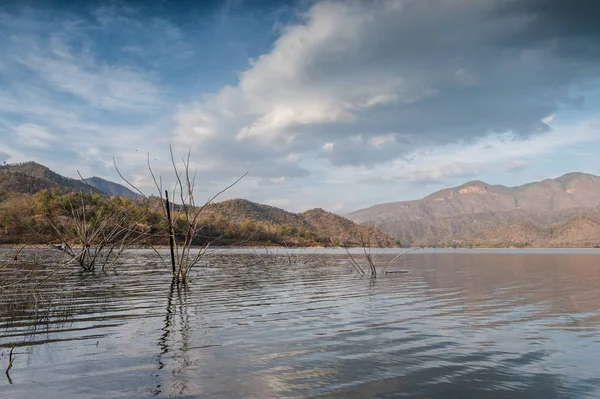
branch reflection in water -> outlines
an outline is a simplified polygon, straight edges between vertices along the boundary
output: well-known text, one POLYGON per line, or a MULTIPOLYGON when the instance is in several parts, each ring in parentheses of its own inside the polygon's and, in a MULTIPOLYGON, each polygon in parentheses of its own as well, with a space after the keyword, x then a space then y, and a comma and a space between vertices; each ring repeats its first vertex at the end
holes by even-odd
POLYGON ((191 346, 191 316, 188 304, 188 296, 190 289, 187 282, 179 282, 174 277, 170 285, 165 312, 164 323, 158 345, 160 351, 157 357, 157 371, 154 376, 159 379, 162 377, 164 381, 158 381, 153 391, 153 396, 159 396, 164 390, 169 389, 169 397, 176 397, 184 395, 187 390, 187 378, 184 371, 192 364, 187 353, 191 346), (171 376, 161 375, 161 370, 172 369, 171 376), (170 367, 167 367, 170 360, 170 367))

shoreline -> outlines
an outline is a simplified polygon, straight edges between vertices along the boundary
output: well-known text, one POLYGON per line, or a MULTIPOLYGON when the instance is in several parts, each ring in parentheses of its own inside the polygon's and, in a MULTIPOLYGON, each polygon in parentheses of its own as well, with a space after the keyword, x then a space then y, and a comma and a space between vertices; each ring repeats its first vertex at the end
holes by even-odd
MULTIPOLYGON (((600 247, 518 247, 513 247, 371 247, 370 250, 391 250, 395 251, 408 250, 412 250, 417 253, 421 250, 428 251, 474 251, 483 250, 488 251, 492 250, 496 251, 519 251, 562 250, 582 250, 600 251, 600 247)), ((253 245, 242 246, 233 245, 229 246, 212 246, 208 249, 219 250, 246 250, 258 249, 281 250, 286 249, 290 251, 299 250, 308 250, 312 249, 321 250, 344 250, 346 247, 322 246, 297 246, 293 247, 266 245, 263 246, 253 245)), ((0 244, 0 249, 18 249, 22 247, 25 249, 52 249, 50 245, 40 244, 0 244)), ((132 246, 124 250, 168 250, 171 248, 167 245, 163 245, 154 247, 144 246, 132 246)), ((349 250, 364 249, 360 245, 346 248, 349 250)), ((201 249, 202 247, 192 247, 192 249, 201 249)))

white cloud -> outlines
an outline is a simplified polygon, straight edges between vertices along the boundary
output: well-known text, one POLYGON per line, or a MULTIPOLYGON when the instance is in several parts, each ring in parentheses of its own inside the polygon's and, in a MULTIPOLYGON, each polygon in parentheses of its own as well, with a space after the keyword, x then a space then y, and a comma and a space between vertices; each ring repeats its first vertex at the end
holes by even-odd
POLYGON ((290 204, 290 200, 288 199, 268 199, 264 201, 265 204, 276 207, 285 208, 289 206, 290 204))
POLYGON ((24 153, 18 148, 7 144, 3 141, 0 141, 0 162, 24 162, 32 159, 28 155, 24 153))
POLYGON ((334 147, 335 147, 335 143, 331 142, 327 142, 329 143, 325 143, 322 148, 324 151, 328 151, 329 152, 333 151, 334 147))
POLYGON ((509 162, 507 167, 506 168, 507 171, 513 173, 517 173, 530 166, 531 166, 531 162, 530 162, 523 160, 517 159, 509 162))
POLYGON ((525 141, 510 133, 498 136, 494 135, 469 143, 463 142, 414 151, 404 158, 400 158, 372 168, 358 167, 343 167, 331 173, 333 181, 362 183, 366 182, 381 183, 403 182, 407 184, 452 184, 458 180, 472 178, 494 170, 508 170, 512 173, 530 166, 530 162, 523 159, 554 153, 568 146, 580 144, 600 142, 600 121, 595 119, 568 125, 555 125, 551 132, 533 137, 525 141))
POLYGON ((278 184, 280 184, 286 182, 286 178, 284 177, 278 177, 276 178, 271 178, 269 179, 271 183, 278 184))
POLYGON ((315 70, 321 63, 330 58, 335 63, 345 60, 360 59, 358 44, 366 33, 375 18, 385 11, 385 7, 374 7, 373 11, 340 2, 321 2, 310 8, 301 23, 286 27, 271 51, 258 57, 240 77, 239 83, 234 87, 228 86, 205 102, 182 108, 176 118, 179 125, 175 132, 177 140, 189 142, 196 131, 200 139, 207 135, 234 136, 239 142, 254 139, 259 143, 244 143, 240 145, 275 146, 292 146, 301 141, 301 137, 311 134, 301 128, 311 129, 314 125, 351 124, 356 121, 359 113, 364 110, 397 103, 408 104, 419 101, 435 94, 435 90, 415 79, 407 80, 392 71, 379 70, 376 65, 367 66, 367 70, 344 73, 337 77, 329 72, 315 70))
MULTIPOLYGON (((561 105, 569 104, 568 87, 574 82, 583 82, 594 75, 585 57, 570 59, 568 69, 554 53, 556 48, 542 44, 571 39, 550 33, 538 42, 514 38, 535 26, 537 20, 528 18, 533 11, 515 6, 469 0, 459 2, 422 0, 402 2, 382 1, 365 2, 321 1, 315 3, 294 23, 283 27, 271 50, 255 58, 240 75, 237 84, 225 86, 215 94, 181 108, 176 117, 175 140, 183 145, 196 147, 203 155, 225 159, 233 166, 255 168, 259 174, 268 173, 270 161, 294 153, 308 159, 316 154, 329 160, 332 166, 365 165, 371 168, 426 148, 473 141, 490 135, 512 132, 517 140, 549 130, 561 105)), ((297 169, 289 168, 290 173, 300 175, 297 169)))
POLYGON ((83 100, 94 107, 115 111, 148 110, 154 109, 161 104, 162 93, 152 77, 146 72, 136 71, 127 67, 112 65, 98 61, 86 53, 76 53, 58 39, 54 39, 47 49, 40 49, 36 44, 25 41, 18 41, 18 46, 32 46, 21 50, 25 55, 15 57, 15 61, 34 72, 56 90, 70 94, 83 100))
POLYGON ((556 114, 551 114, 543 118, 542 119, 541 121, 544 123, 548 125, 552 125, 556 119, 556 114))
POLYGON ((17 135, 19 140, 25 147, 46 148, 50 147, 57 139, 57 137, 49 132, 45 127, 29 123, 20 125, 15 128, 15 132, 17 135))
POLYGON ((386 144, 390 144, 395 142, 395 139, 396 135, 394 134, 390 134, 386 135, 383 135, 374 137, 369 140, 369 144, 374 147, 379 148, 385 146, 386 144))
POLYGON ((301 157, 297 154, 293 153, 291 153, 282 158, 280 158, 281 162, 288 163, 295 163, 299 161, 301 157))

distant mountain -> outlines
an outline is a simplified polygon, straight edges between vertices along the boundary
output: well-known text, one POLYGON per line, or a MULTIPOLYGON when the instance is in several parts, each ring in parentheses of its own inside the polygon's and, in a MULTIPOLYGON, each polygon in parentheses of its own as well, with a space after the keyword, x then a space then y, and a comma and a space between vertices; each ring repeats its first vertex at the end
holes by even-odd
POLYGON ((255 203, 244 199, 234 199, 212 204, 205 211, 240 225, 247 221, 254 223, 262 223, 289 229, 303 230, 321 242, 326 242, 332 245, 346 245, 353 246, 361 244, 361 237, 364 237, 365 241, 371 240, 372 244, 384 247, 397 246, 396 240, 376 229, 366 226, 359 225, 341 216, 319 209, 313 209, 299 214, 286 211, 282 209, 267 205, 255 203))
POLYGON ((140 199, 143 197, 141 195, 124 186, 114 182, 103 179, 99 177, 92 177, 84 179, 86 183, 98 190, 102 192, 111 196, 116 196, 125 197, 134 200, 140 199))
POLYGON ((78 191, 89 191, 90 189, 87 185, 79 180, 68 178, 60 175, 54 172, 47 167, 32 161, 28 162, 15 164, 8 164, 0 166, 0 195, 10 193, 33 194, 44 189, 59 186, 78 191))
POLYGON ((442 190, 419 200, 380 204, 344 215, 356 223, 373 225, 407 245, 423 245, 428 246, 445 245, 512 246, 593 246, 600 244, 600 190, 600 177, 582 173, 570 173, 555 179, 549 179, 516 187, 492 185, 479 181, 468 182, 458 187, 442 190))

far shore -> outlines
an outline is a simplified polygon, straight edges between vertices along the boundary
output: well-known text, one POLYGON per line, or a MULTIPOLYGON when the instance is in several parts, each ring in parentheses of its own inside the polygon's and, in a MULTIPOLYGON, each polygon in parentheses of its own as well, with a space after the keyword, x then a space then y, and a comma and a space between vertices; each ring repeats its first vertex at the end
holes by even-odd
MULTIPOLYGON (((406 250, 413 250, 417 254, 419 250, 432 251, 459 251, 463 250, 474 251, 480 250, 491 251, 522 251, 524 252, 533 250, 537 251, 550 250, 581 250, 600 251, 600 246, 596 247, 520 247, 516 246, 512 247, 455 247, 449 246, 447 247, 371 247, 370 250, 384 251, 387 250, 399 251, 406 250)), ((245 245, 241 246, 233 245, 228 246, 211 246, 210 250, 250 250, 255 249, 282 250, 286 249, 290 251, 297 250, 344 250, 344 247, 322 246, 294 246, 258 245, 245 245)), ((50 245, 42 244, 0 244, 0 249, 18 249, 22 247, 29 249, 52 249, 50 245)), ((133 246, 126 249, 133 250, 150 250, 154 249, 163 250, 169 250, 170 247, 165 245, 159 245, 154 247, 144 246, 133 246)), ((351 250, 362 250, 363 247, 358 246, 348 247, 351 250)), ((202 247, 191 247, 198 250, 202 247)), ((72 248, 81 248, 75 246, 72 248)))

